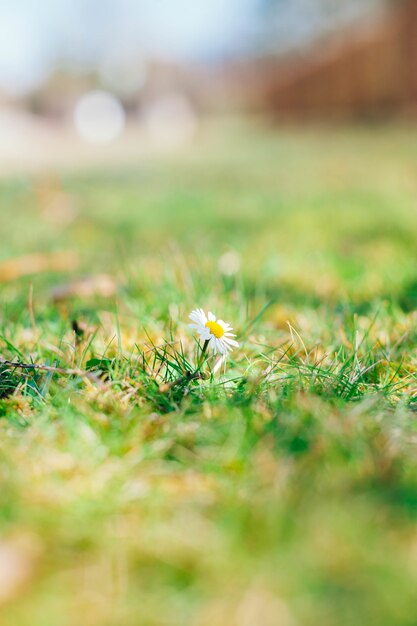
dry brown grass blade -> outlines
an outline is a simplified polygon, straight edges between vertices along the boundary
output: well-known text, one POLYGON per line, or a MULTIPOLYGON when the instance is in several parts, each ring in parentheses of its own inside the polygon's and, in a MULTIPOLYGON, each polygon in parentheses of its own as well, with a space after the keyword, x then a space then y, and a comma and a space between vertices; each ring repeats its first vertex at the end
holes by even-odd
POLYGON ((99 274, 101 275, 87 277, 56 286, 51 291, 51 297, 54 302, 61 302, 76 297, 86 298, 94 296, 101 296, 107 298, 115 295, 117 288, 116 281, 110 276, 106 274, 99 274))
POLYGON ((0 281, 11 281, 26 276, 48 272, 67 272, 72 271, 78 267, 79 263, 79 259, 78 254, 72 251, 62 251, 64 252, 44 253, 36 253, 17 257, 5 260, 0 263, 0 281))
POLYGON ((32 370, 48 372, 69 376, 77 376, 81 378, 86 379, 101 387, 105 387, 105 384, 97 375, 92 372, 80 369, 81 368, 64 368, 40 364, 23 363, 23 362, 5 360, 0 358, 0 363, 11 368, 14 368, 28 371, 32 370))

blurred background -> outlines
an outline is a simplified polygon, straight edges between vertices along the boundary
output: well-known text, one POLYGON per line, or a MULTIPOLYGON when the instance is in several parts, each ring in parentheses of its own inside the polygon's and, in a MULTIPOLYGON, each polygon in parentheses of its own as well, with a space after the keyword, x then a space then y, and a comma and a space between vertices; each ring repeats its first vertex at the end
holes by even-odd
POLYGON ((136 155, 151 149, 173 150, 193 140, 204 120, 213 116, 248 115, 273 122, 309 120, 371 120, 414 115, 417 96, 417 3, 413 0, 209 0, 39 0, 2 0, 0 7, 0 173, 15 168, 44 166, 53 163, 108 154, 136 155))

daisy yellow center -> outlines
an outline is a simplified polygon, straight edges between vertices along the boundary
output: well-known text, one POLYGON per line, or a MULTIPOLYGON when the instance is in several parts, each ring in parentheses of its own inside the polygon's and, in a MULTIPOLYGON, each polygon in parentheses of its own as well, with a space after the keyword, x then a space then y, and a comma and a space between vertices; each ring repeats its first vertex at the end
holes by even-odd
POLYGON ((225 331, 221 325, 215 321, 208 321, 205 325, 210 331, 212 335, 213 335, 218 339, 219 339, 223 336, 225 331))

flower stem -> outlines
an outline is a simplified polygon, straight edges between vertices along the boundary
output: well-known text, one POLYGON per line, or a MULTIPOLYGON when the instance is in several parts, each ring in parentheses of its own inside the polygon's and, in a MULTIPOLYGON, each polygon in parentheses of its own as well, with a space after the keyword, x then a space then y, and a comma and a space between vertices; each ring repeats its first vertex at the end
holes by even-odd
POLYGON ((208 347, 209 341, 210 340, 205 340, 198 362, 197 366, 197 370, 198 372, 201 368, 204 362, 204 357, 208 347))
POLYGON ((160 385, 159 390, 161 393, 165 393, 177 386, 186 384, 194 380, 204 379, 204 375, 201 373, 201 369, 204 364, 204 357, 206 353, 208 346, 209 342, 210 341, 206 340, 202 348, 201 353, 198 360, 197 366, 194 372, 188 372, 184 375, 173 381, 160 385))

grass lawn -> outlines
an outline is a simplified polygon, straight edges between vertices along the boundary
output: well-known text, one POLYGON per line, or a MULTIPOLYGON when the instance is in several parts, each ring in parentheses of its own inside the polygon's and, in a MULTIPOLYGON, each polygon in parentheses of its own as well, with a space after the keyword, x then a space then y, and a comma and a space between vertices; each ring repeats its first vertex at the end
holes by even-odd
POLYGON ((417 128, 270 130, 235 124, 205 128, 195 145, 175 157, 161 156, 107 170, 26 176, 0 182, 1 245, 0 250, 0 355, 6 360, 82 371, 70 374, 0 365, 0 622, 2 626, 410 626, 416 625, 417 543, 417 128), (234 326, 241 346, 228 358, 227 367, 213 375, 213 357, 203 367, 205 378, 174 384, 184 371, 194 371, 199 346, 187 327, 189 314, 196 306, 211 310, 234 326))

